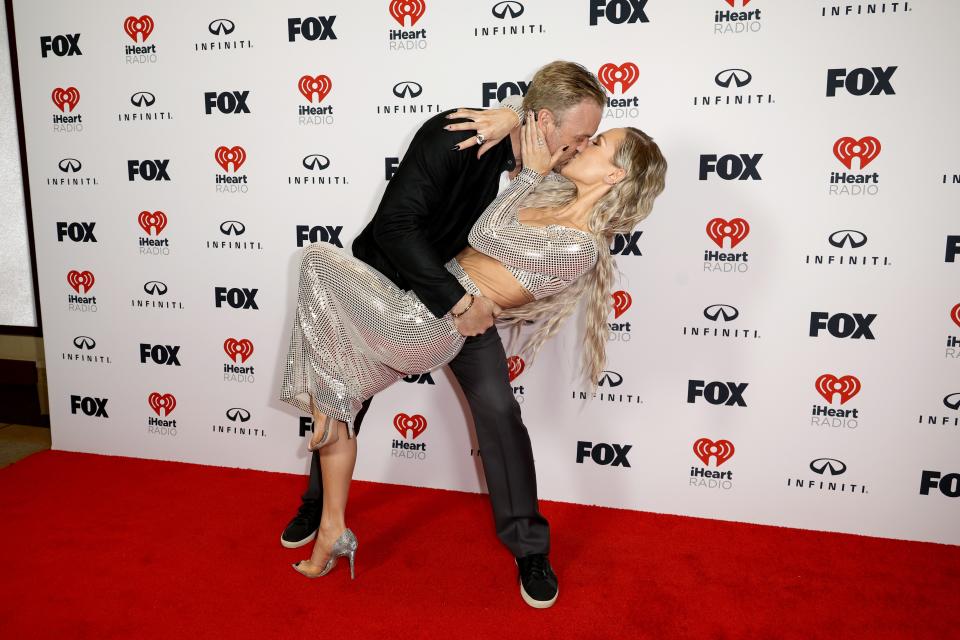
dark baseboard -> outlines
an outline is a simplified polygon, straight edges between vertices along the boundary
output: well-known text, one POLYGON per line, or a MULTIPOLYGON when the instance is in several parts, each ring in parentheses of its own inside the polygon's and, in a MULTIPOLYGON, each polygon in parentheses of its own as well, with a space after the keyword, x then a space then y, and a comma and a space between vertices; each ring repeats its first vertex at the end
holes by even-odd
POLYGON ((40 409, 38 386, 38 375, 36 363, 32 361, 10 360, 0 360, 0 423, 18 424, 40 426, 49 426, 49 416, 42 415, 40 409))

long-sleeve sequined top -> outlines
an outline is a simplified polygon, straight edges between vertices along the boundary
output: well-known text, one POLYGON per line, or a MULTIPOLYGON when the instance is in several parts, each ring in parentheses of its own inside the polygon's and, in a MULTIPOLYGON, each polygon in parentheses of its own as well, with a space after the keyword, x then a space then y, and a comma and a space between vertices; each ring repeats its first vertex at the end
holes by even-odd
POLYGON ((471 229, 468 241, 473 248, 503 264, 522 287, 536 299, 541 299, 559 292, 592 268, 598 258, 598 246, 592 235, 585 231, 561 225, 536 226, 521 224, 517 214, 521 201, 544 178, 532 169, 524 168, 505 191, 492 202, 471 229))

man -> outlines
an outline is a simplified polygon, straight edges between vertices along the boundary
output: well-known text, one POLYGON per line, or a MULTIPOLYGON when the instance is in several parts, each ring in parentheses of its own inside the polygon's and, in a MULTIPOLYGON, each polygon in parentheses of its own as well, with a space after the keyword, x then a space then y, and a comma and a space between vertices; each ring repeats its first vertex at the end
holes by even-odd
MULTIPOLYGON (((493 322, 499 310, 493 301, 482 296, 471 297, 443 266, 466 245, 470 228, 496 196, 502 172, 517 172, 520 154, 519 119, 513 114, 508 115, 517 124, 503 140, 488 140, 460 132, 474 126, 446 118, 450 111, 432 117, 419 129, 388 187, 372 220, 353 242, 353 255, 379 270, 403 289, 412 289, 435 317, 451 313, 461 334, 469 337, 460 353, 449 365, 462 388, 471 409, 498 537, 516 557, 523 600, 535 608, 549 608, 556 600, 559 583, 549 563, 549 525, 538 509, 535 469, 530 440, 510 384, 504 348, 493 322), (483 153, 460 153, 477 142, 483 153)), ((575 63, 553 62, 536 72, 522 106, 535 115, 551 153, 565 148, 557 169, 584 148, 598 127, 606 101, 604 90, 594 75, 575 63)), ((313 455, 309 485, 299 510, 281 536, 284 547, 298 547, 313 540, 320 520, 322 493, 318 455, 313 455)), ((357 431, 369 405, 368 400, 354 422, 357 431)))

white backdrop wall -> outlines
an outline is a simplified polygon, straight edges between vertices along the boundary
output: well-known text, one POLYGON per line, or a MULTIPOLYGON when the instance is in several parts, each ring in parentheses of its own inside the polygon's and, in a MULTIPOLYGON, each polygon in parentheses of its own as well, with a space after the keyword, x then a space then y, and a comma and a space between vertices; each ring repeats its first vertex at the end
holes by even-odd
MULTIPOLYGON (((531 364, 514 361, 515 391, 533 439, 542 498, 723 519, 960 544, 960 293, 957 86, 952 80, 960 45, 949 29, 960 20, 960 5, 944 1, 850 3, 753 0, 654 0, 350 2, 76 2, 14 1, 55 448, 300 473, 307 469, 306 420, 276 399, 292 316, 299 245, 306 238, 348 245, 375 211, 393 161, 402 155, 417 126, 434 112, 462 105, 483 106, 528 81, 538 66, 557 58, 577 60, 606 80, 613 101, 600 128, 635 125, 656 137, 670 163, 667 189, 638 233, 613 243, 622 276, 612 310, 607 373, 592 401, 576 377, 578 333, 573 324, 531 364)), ((448 371, 396 384, 376 398, 363 426, 357 478, 470 491, 484 490, 468 413, 448 371), (417 434, 395 428, 407 415, 425 429, 417 434)))
POLYGON ((4 275, 0 287, 0 325, 36 327, 37 323, 31 268, 31 261, 20 159, 20 149, 16 116, 9 43, 7 39, 6 13, 0 15, 0 270, 4 275))

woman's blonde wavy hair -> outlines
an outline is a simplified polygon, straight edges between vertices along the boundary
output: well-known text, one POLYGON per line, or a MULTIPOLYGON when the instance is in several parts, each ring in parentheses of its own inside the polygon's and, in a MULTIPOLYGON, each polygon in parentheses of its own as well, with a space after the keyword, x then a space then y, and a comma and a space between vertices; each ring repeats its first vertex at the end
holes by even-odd
MULTIPOLYGON (((575 309, 581 297, 586 296, 586 306, 582 374, 595 386, 605 366, 606 358, 605 348, 609 333, 607 320, 612 303, 611 295, 614 277, 614 262, 609 248, 614 235, 630 233, 651 212, 655 199, 664 189, 667 164, 658 146, 651 137, 636 128, 625 127, 626 135, 613 157, 613 163, 625 171, 626 176, 598 201, 589 217, 588 226, 597 243, 598 259, 594 267, 570 286, 555 295, 505 311, 501 317, 502 323, 513 328, 515 338, 521 325, 543 320, 519 352, 532 360, 545 342, 558 331, 563 322, 575 309)), ((571 181, 542 181, 523 201, 522 207, 561 207, 577 199, 577 189, 571 181)))

